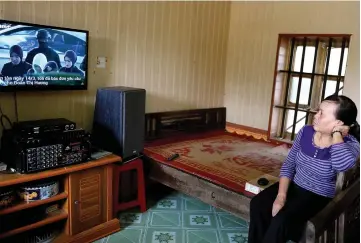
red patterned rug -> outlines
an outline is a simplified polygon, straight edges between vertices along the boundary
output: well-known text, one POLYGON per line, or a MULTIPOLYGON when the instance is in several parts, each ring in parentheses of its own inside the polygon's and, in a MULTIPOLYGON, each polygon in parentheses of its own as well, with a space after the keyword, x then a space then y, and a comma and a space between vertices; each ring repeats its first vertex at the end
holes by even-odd
POLYGON ((148 145, 145 149, 145 154, 160 163, 163 163, 180 170, 197 176, 237 192, 244 193, 245 183, 264 174, 269 174, 277 177, 281 166, 287 154, 287 148, 269 143, 262 140, 257 140, 249 137, 231 134, 231 133, 208 134, 207 137, 183 140, 170 142, 164 144, 148 145), (178 153, 181 157, 169 162, 165 159, 175 153, 178 153))

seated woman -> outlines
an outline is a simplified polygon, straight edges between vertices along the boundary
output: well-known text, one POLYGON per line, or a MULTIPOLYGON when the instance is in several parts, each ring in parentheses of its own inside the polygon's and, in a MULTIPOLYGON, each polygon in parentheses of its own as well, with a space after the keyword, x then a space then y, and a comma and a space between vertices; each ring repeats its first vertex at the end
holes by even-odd
POLYGON ((298 133, 291 149, 281 169, 279 182, 267 188, 253 198, 250 205, 250 214, 249 243, 284 243, 290 240, 298 242, 301 238, 305 228, 305 223, 328 204, 335 195, 337 173, 345 171, 355 166, 360 151, 359 138, 359 125, 356 120, 357 114, 357 108, 354 102, 345 96, 332 95, 323 100, 315 117, 312 125, 305 125, 298 133))

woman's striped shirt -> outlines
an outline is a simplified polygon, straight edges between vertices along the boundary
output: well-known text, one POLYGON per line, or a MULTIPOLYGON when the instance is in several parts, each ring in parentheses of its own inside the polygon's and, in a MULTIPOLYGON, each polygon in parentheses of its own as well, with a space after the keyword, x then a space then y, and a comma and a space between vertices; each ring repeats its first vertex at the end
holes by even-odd
POLYGON ((281 168, 280 177, 287 177, 295 182, 294 183, 301 187, 319 195, 331 198, 335 196, 335 189, 337 173, 345 171, 353 167, 358 159, 360 150, 360 145, 356 138, 350 135, 344 137, 344 142, 332 145, 326 148, 319 148, 314 144, 313 139, 315 132, 313 126, 307 125, 300 130, 286 159, 281 168))

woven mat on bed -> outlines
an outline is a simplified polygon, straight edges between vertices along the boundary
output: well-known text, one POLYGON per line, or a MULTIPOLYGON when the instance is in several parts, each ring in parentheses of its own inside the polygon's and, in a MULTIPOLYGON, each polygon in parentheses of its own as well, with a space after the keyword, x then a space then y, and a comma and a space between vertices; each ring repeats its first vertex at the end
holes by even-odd
POLYGON ((160 163, 163 163, 188 173, 196 175, 202 178, 237 192, 244 193, 245 183, 248 181, 263 175, 268 174, 278 176, 280 168, 287 154, 287 148, 279 146, 259 140, 254 139, 244 136, 224 133, 219 135, 211 136, 199 139, 189 139, 185 141, 167 143, 162 145, 148 146, 145 149, 145 154, 160 163), (180 154, 180 157, 170 162, 164 159, 175 153, 180 154))

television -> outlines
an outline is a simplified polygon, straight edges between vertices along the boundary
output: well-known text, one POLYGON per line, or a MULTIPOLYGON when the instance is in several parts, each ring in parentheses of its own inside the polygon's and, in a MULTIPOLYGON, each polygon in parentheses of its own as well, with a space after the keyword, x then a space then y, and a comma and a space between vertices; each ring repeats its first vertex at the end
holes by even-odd
POLYGON ((87 86, 88 72, 87 74, 88 40, 89 32, 85 30, 81 30, 42 25, 4 20, 0 20, 0 92, 14 91, 61 90, 86 90, 87 86))

